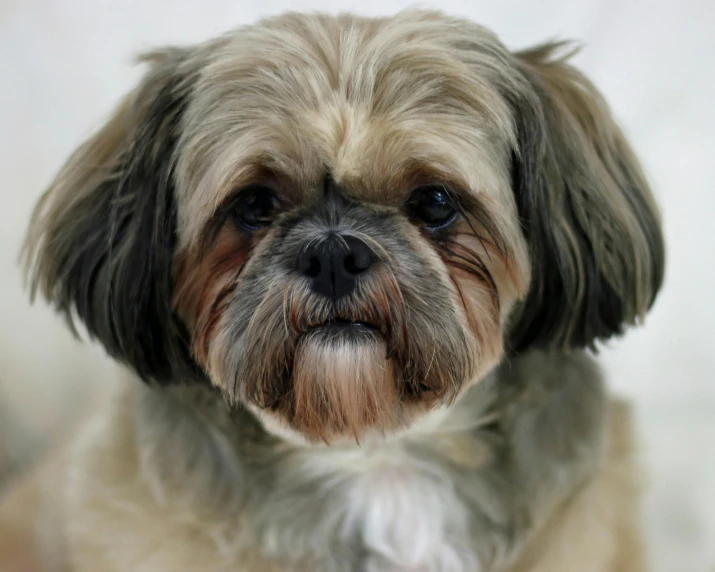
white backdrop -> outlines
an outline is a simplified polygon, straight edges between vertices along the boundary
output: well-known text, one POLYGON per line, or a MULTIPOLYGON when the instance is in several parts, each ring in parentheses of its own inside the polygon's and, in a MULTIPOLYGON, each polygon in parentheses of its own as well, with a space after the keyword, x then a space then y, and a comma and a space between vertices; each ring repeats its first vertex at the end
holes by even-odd
MULTIPOLYGON (((522 47, 552 37, 580 39, 586 47, 575 61, 602 89, 643 160, 664 211, 669 258, 665 288, 645 326, 601 352, 614 389, 635 401, 644 459, 650 471, 650 488, 644 516, 655 572, 714 572, 715 564, 715 348, 711 347, 715 317, 715 256, 714 140, 715 126, 715 2, 711 0, 542 0, 445 0, 424 6, 467 16, 495 30, 510 47, 522 47)), ((155 44, 195 42, 240 24, 288 9, 353 10, 367 15, 388 14, 408 5, 402 0, 231 0, 1 0, 0 13, 0 436, 12 425, 15 437, 37 443, 67 413, 77 408, 87 393, 87 380, 112 376, 114 370, 99 350, 74 343, 56 317, 45 306, 30 307, 21 288, 16 258, 32 205, 66 156, 105 116, 139 74, 131 65, 132 55, 155 44)))

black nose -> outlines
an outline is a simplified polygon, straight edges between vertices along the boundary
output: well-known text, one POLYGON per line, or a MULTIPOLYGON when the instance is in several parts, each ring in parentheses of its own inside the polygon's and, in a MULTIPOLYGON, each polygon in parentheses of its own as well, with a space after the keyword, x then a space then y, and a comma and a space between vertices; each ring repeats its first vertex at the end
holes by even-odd
POLYGON ((358 276, 368 270, 376 260, 376 256, 367 244, 358 238, 351 236, 330 235, 327 239, 304 248, 298 258, 298 272, 311 279, 311 286, 313 291, 333 299, 337 299, 349 294, 354 290, 358 276))

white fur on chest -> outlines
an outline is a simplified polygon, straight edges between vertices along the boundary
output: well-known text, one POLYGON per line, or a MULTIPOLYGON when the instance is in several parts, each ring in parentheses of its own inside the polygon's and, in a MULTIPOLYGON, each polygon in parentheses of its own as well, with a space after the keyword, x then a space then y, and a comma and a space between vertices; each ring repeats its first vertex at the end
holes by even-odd
POLYGON ((412 455, 398 443, 390 444, 383 443, 378 446, 372 446, 307 454, 304 468, 314 476, 318 474, 329 482, 340 482, 333 497, 334 509, 340 512, 340 533, 347 543, 358 539, 370 555, 364 568, 365 572, 477 572, 480 567, 470 545, 467 511, 455 492, 451 478, 439 465, 430 463, 412 455))

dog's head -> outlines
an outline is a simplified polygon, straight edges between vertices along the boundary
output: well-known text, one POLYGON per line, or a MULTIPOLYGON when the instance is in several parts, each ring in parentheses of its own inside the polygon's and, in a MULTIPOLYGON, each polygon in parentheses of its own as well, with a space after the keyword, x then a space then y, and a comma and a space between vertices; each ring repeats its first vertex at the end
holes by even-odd
POLYGON ((27 256, 32 284, 71 319, 79 318, 112 356, 132 366, 141 377, 161 384, 208 379, 230 399, 315 440, 399 428, 434 405, 449 402, 487 373, 506 354, 538 347, 556 349, 590 346, 617 333, 647 312, 661 284, 664 258, 658 213, 641 170, 603 101, 588 81, 557 55, 557 44, 512 54, 485 28, 435 13, 406 12, 389 19, 369 19, 293 14, 271 19, 192 48, 162 50, 146 57, 150 68, 139 86, 127 97, 111 120, 72 156, 38 206, 28 240, 27 256))

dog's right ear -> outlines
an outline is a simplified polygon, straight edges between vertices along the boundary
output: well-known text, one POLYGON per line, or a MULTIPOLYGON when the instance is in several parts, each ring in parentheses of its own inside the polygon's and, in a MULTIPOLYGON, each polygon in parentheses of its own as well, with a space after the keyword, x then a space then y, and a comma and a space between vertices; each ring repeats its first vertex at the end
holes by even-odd
POLYGON ((189 50, 173 48, 152 53, 142 59, 150 66, 139 86, 125 98, 109 122, 75 151, 37 205, 26 240, 23 255, 32 298, 39 292, 64 314, 75 332, 74 319, 82 320, 91 336, 102 343, 110 355, 132 367, 143 379, 164 382, 176 381, 196 373, 196 367, 188 352, 182 327, 172 312, 172 264, 176 236, 176 210, 174 186, 174 170, 176 147, 182 119, 199 69, 189 50))

